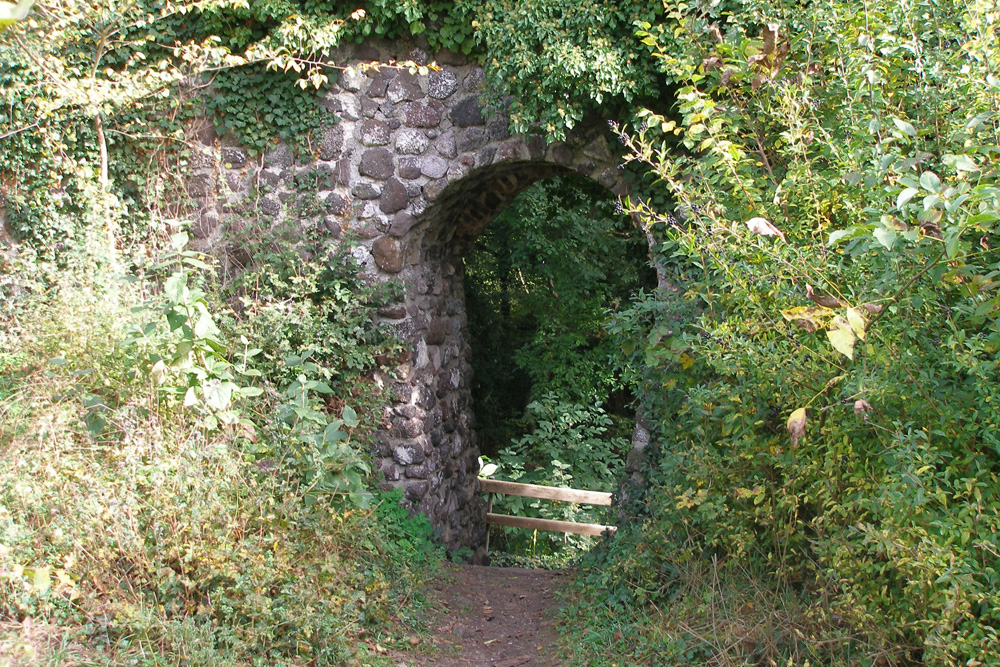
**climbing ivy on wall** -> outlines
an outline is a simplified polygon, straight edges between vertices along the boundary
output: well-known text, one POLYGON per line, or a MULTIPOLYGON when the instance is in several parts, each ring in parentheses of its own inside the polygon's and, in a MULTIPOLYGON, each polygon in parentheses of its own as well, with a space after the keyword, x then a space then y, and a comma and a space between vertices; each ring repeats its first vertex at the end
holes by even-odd
POLYGON ((304 150, 312 144, 319 130, 335 122, 337 117, 321 105, 322 97, 329 85, 322 82, 318 88, 298 86, 299 76, 295 73, 269 71, 262 63, 222 71, 212 79, 212 92, 207 98, 206 107, 212 114, 214 124, 219 133, 233 136, 238 144, 253 155, 263 153, 278 139, 297 150, 304 150))

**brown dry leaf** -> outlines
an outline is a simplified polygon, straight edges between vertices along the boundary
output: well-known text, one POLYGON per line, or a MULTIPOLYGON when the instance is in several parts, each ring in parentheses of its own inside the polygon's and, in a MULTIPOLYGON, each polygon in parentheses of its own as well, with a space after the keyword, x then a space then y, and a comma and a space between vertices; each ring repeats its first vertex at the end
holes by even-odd
POLYGON ((718 68, 722 65, 722 61, 720 57, 716 56, 712 56, 707 58, 702 61, 702 66, 706 72, 718 68))
POLYGON ((762 30, 761 34, 763 41, 763 53, 770 54, 774 52, 778 35, 778 29, 779 27, 777 23, 768 23, 762 30))
POLYGON ((868 402, 863 399, 857 399, 854 404, 854 411, 855 415, 863 415, 868 412, 872 410, 872 406, 868 402))
POLYGON ((832 296, 818 294, 810 284, 806 283, 806 294, 809 299, 821 306, 828 308, 839 308, 845 305, 840 299, 832 296))
POLYGON ((769 221, 762 217, 753 217, 745 222, 748 229, 753 233, 765 236, 775 236, 780 237, 782 241, 785 241, 785 237, 782 231, 777 228, 769 221))
POLYGON ((793 446, 797 446, 799 439, 805 435, 805 428, 807 420, 806 412, 806 408, 799 408, 792 412, 787 422, 787 428, 790 435, 793 446))
POLYGON ((883 310, 883 306, 879 304, 871 303, 866 303, 861 306, 866 312, 873 315, 879 313, 883 310))

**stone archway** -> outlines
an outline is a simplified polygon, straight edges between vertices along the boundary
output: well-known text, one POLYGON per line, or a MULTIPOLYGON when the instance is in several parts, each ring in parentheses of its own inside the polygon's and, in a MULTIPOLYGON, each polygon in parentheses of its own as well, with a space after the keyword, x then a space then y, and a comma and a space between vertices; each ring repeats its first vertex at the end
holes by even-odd
MULTIPOLYGON (((335 239, 348 232, 359 241, 352 251, 365 272, 374 280, 399 280, 405 285, 403 300, 378 312, 410 347, 397 369, 376 378, 386 389, 387 403, 375 453, 378 467, 388 483, 405 489, 405 498, 429 517, 448 548, 480 547, 485 538, 484 505, 477 491, 478 451, 474 438, 461 257, 488 223, 521 192, 538 180, 573 173, 592 179, 617 195, 625 194, 626 186, 604 124, 593 124, 577 130, 566 141, 548 144, 539 136, 510 136, 506 116, 488 117, 478 98, 484 79, 482 69, 448 54, 438 54, 439 70, 422 77, 394 68, 348 70, 326 96, 325 104, 338 118, 309 160, 295 159, 287 147, 277 146, 256 163, 242 150, 209 133, 195 154, 188 190, 201 210, 193 230, 203 248, 220 248, 229 243, 219 222, 227 213, 298 225, 302 231, 317 230, 335 239), (293 203, 304 174, 317 189, 309 194, 324 204, 324 213, 299 220, 293 203), (267 185, 264 193, 253 184, 267 185)), ((426 53, 389 45, 365 46, 341 56, 342 63, 399 60, 431 61, 426 53)))

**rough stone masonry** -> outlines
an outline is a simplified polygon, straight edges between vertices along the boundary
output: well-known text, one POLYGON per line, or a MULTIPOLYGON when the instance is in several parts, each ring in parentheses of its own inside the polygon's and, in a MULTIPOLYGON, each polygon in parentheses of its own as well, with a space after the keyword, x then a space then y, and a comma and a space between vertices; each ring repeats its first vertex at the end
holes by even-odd
POLYGON ((346 69, 326 95, 324 105, 339 118, 308 161, 296 160, 287 146, 277 145, 259 161, 210 131, 203 132, 188 181, 189 193, 201 208, 192 231, 201 247, 244 260, 254 251, 236 246, 228 230, 239 229, 242 219, 263 218, 275 224, 291 222, 303 233, 316 230, 335 239, 348 232, 361 242, 352 249, 356 259, 372 280, 401 280, 405 287, 402 300, 378 312, 408 345, 409 351, 393 370, 377 375, 389 398, 374 454, 379 470, 389 484, 404 488, 406 498, 430 518, 447 547, 480 549, 485 537, 484 502, 477 487, 478 458, 470 393, 470 369, 463 285, 463 256, 486 225, 521 192, 537 180, 574 172, 596 181, 617 195, 626 189, 603 124, 576 133, 566 141, 548 144, 539 136, 510 136, 506 116, 488 116, 479 100, 485 81, 482 69, 450 53, 429 54, 418 48, 384 44, 362 46, 336 55, 337 63, 350 64, 411 60, 420 63, 436 62, 440 68, 423 77, 394 67, 346 69), (297 184, 308 174, 322 209, 303 216, 294 206, 297 184))

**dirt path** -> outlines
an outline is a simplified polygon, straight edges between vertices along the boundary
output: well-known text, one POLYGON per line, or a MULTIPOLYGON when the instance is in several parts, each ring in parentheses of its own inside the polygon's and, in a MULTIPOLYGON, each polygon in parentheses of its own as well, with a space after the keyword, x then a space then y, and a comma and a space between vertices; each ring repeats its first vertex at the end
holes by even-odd
POLYGON ((421 654, 394 655, 397 667, 552 667, 557 664, 551 660, 557 614, 553 599, 553 590, 564 576, 562 572, 462 565, 446 565, 444 576, 430 589, 435 609, 430 625, 436 650, 433 655, 421 654))

